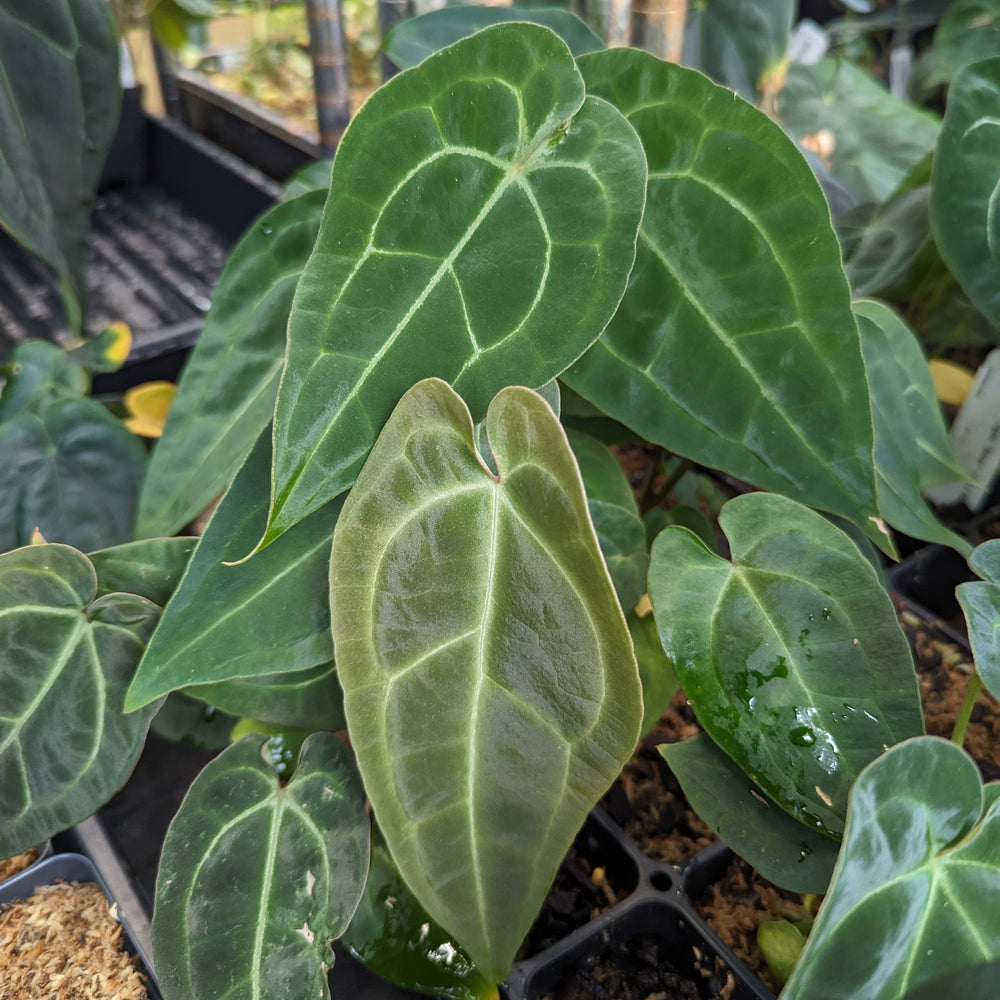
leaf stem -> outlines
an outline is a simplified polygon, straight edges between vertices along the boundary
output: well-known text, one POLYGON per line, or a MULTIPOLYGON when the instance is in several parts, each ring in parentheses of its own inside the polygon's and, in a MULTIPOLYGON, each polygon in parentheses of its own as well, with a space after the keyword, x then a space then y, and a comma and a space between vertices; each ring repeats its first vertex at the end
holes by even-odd
POLYGON ((976 671, 972 676, 963 701, 955 720, 955 724, 950 741, 960 746, 963 745, 969 721, 976 701, 982 688, 982 679, 976 671))

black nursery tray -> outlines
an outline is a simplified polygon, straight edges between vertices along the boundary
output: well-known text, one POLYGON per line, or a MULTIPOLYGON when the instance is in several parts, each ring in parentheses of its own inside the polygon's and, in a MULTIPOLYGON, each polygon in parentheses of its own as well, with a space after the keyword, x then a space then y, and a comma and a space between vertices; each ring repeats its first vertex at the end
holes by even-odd
MULTIPOLYGON (((86 279, 85 329, 93 335, 115 319, 128 323, 133 335, 129 384, 154 378, 174 378, 201 327, 216 279, 234 242, 253 220, 281 195, 278 184, 173 120, 144 116, 135 100, 127 100, 93 213, 86 279)), ((0 231, 0 361, 25 339, 42 339, 65 345, 70 337, 56 284, 47 266, 0 231)), ((121 378, 105 376, 95 379, 95 392, 117 392, 121 378)))

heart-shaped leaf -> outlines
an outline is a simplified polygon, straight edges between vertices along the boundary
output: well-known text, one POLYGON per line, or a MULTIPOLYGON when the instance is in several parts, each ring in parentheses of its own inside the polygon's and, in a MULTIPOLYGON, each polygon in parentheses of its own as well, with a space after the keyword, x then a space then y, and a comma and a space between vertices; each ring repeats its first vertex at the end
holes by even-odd
POLYGON ((579 62, 590 92, 614 102, 636 128, 643 140, 651 172, 636 264, 622 305, 599 342, 562 379, 609 415, 673 452, 866 525, 875 511, 870 404, 855 320, 826 201, 811 171, 787 136, 761 112, 696 72, 662 62, 640 51, 617 49, 586 56, 579 62))
POLYGON ((733 563, 721 559, 685 529, 667 528, 658 536, 651 553, 650 592, 662 643, 675 665, 687 696, 708 735, 775 801, 814 830, 836 837, 842 832, 849 788, 861 769, 888 746, 923 731, 923 719, 911 654, 879 575, 848 537, 819 514, 780 496, 757 493, 737 497, 723 507, 719 521, 729 540, 733 563))
POLYGON ((347 750, 333 734, 316 733, 304 742, 292 780, 283 787, 273 766, 261 753, 264 736, 248 735, 211 762, 196 779, 168 831, 161 858, 152 930, 155 963, 163 1000, 205 1000, 241 996, 272 1000, 306 997, 329 998, 326 973, 332 958, 328 943, 346 929, 364 888, 369 858, 369 824, 364 808, 364 792, 347 750))
MULTIPOLYGON (((851 794, 847 827, 834 878, 797 967, 782 993, 782 1000, 804 1000, 820 996, 827 1000, 898 1000, 925 982, 1000 958, 1000 909, 995 905, 1000 884, 1000 808, 986 803, 979 773, 973 761, 958 746, 937 738, 921 737, 892 748, 862 772, 851 794)), ((950 985, 937 996, 988 996, 954 992, 950 985)))
POLYGON ((967 541, 940 523, 923 498, 921 489, 935 484, 970 481, 958 462, 946 430, 927 363, 916 337, 887 305, 870 300, 854 303, 872 398, 879 511, 890 525, 913 537, 948 545, 965 555, 971 550, 967 541))
POLYGON ((403 877, 434 920, 457 938, 485 977, 502 981, 580 824, 635 749, 642 709, 637 669, 627 629, 590 522, 578 469, 561 427, 542 397, 524 388, 503 389, 490 406, 486 426, 499 473, 496 478, 476 454, 471 413, 448 384, 436 379, 420 382, 399 402, 350 494, 334 534, 331 579, 332 628, 349 729, 378 823, 403 877))
POLYGON ((362 900, 343 938, 350 951, 373 971, 398 985, 447 1000, 496 1000, 498 994, 496 984, 484 978, 454 939, 434 923, 409 890, 384 845, 377 843, 373 845, 369 875, 362 900))
POLYGON ((766 3, 747 3, 743 0, 709 0, 711 2, 691 5, 686 22, 683 52, 683 65, 703 71, 716 82, 731 88, 755 103, 761 94, 773 94, 783 83, 790 31, 797 12, 796 0, 770 0, 766 3))
POLYGON ((590 515, 622 608, 629 610, 634 609, 645 592, 648 558, 645 529, 629 484, 621 467, 609 449, 597 439, 578 431, 568 430, 567 435, 584 480, 590 515))
POLYGON ((659 749, 679 782, 691 807, 721 839, 766 879, 790 891, 801 893, 824 893, 829 883, 839 849, 838 843, 806 827, 783 809, 763 796, 742 770, 705 733, 676 743, 660 745, 659 749))
POLYGON ((224 492, 252 446, 271 419, 286 348, 286 328, 295 286, 315 241, 326 193, 320 189, 274 206, 249 228, 230 254, 213 293, 211 309, 185 368, 162 436, 154 449, 140 499, 136 535, 146 537, 174 534, 224 492))
POLYGON ((21 0, 0 7, 0 195, 0 225, 56 270, 71 330, 79 331, 84 267, 93 198, 117 122, 120 100, 118 76, 118 42, 109 6, 104 0, 48 0, 44 3, 21 0))
POLYGON ((333 649, 329 632, 328 583, 329 547, 342 500, 335 501, 316 512, 256 559, 236 565, 228 564, 246 554, 263 530, 270 463, 270 433, 265 429, 210 520, 140 664, 127 697, 128 707, 139 707, 174 690, 238 678, 261 678, 277 673, 307 671, 332 665, 333 649))
POLYGON ((146 456, 142 443, 122 426, 102 405, 88 398, 58 400, 47 407, 40 417, 26 411, 0 425, 0 465, 6 471, 0 483, 0 509, 10 513, 0 523, 0 549, 5 550, 29 543, 36 527, 48 541, 69 543, 83 550, 95 550, 130 540, 146 456))
POLYGON ((778 102, 779 120, 794 139, 806 142, 819 136, 832 143, 829 164, 836 179, 845 185, 860 203, 883 203, 897 189, 909 171, 933 149, 940 125, 935 116, 907 101, 896 97, 867 71, 845 59, 831 57, 811 66, 792 64, 778 102))
POLYGON ((583 82, 565 43, 544 27, 519 23, 489 27, 391 79, 368 100, 344 133, 335 159, 330 194, 314 253, 302 274, 289 323, 287 356, 275 413, 272 507, 264 544, 351 485, 381 427, 401 395, 421 377, 437 376, 453 382, 479 420, 493 394, 505 384, 546 385, 599 336, 621 298, 632 262, 645 188, 645 159, 636 134, 612 106, 585 96, 583 82))
POLYGON ((97 572, 99 596, 119 592, 135 594, 143 597, 162 608, 166 605, 179 583, 198 539, 190 537, 177 537, 132 542, 91 553, 89 557, 97 572))
POLYGON ((970 567, 983 579, 961 584, 956 588, 956 595, 967 620, 969 639, 974 656, 977 671, 983 683, 995 697, 1000 697, 1000 539, 991 539, 976 547, 969 557, 970 567))
POLYGON ((159 608, 144 599, 128 594, 97 595, 97 574, 85 555, 67 546, 41 543, 0 555, 0 689, 4 690, 0 730, 0 856, 15 854, 88 817, 123 785, 137 758, 156 705, 126 715, 122 709, 124 693, 143 648, 159 617, 159 608))
POLYGON ((1000 56, 967 66, 955 77, 949 89, 947 108, 934 160, 931 197, 931 224, 942 257, 974 304, 987 316, 995 327, 1000 328, 1000 162, 1000 56))
POLYGON ((535 23, 549 28, 562 38, 574 56, 603 49, 603 42, 579 17, 567 10, 538 8, 469 5, 433 10, 414 18, 409 18, 396 25, 384 40, 384 53, 399 69, 406 69, 416 65, 435 52, 486 27, 502 22, 515 21, 535 23))

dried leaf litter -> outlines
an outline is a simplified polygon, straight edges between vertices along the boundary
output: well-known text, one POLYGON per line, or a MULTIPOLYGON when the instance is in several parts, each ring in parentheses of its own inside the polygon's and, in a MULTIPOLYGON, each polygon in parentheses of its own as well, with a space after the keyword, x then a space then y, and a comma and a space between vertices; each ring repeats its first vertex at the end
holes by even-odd
POLYGON ((125 950, 124 930, 102 890, 96 883, 58 882, 37 888, 30 898, 5 905, 0 911, 0 1000, 148 1000, 144 977, 138 970, 135 958, 125 950))

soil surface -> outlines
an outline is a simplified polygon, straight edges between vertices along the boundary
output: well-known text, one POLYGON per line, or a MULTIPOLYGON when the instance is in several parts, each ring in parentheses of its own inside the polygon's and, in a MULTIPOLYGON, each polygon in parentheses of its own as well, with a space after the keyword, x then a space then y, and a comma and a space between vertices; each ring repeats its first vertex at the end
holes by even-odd
POLYGON ((38 848, 34 847, 17 855, 4 859, 0 859, 0 882, 3 882, 26 869, 38 859, 40 852, 38 848))

